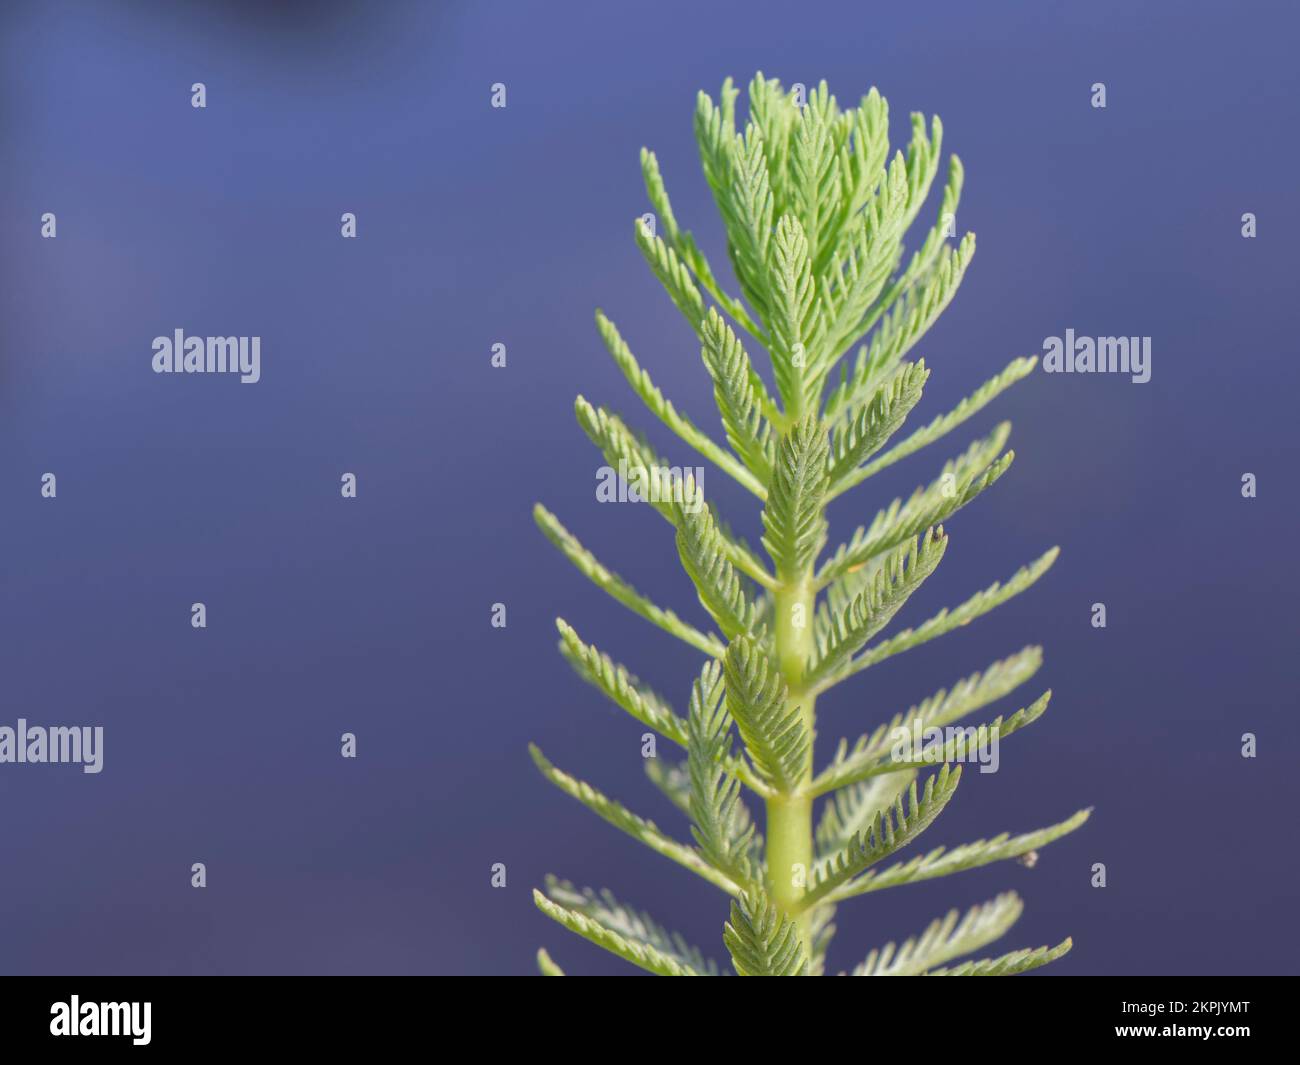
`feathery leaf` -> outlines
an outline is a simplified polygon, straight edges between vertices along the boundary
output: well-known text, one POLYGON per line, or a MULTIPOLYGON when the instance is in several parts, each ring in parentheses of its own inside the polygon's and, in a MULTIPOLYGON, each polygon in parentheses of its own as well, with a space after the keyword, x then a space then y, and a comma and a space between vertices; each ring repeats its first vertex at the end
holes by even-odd
POLYGON ((530 744, 530 753, 544 777, 562 791, 583 804, 600 817, 656 852, 674 861, 731 894, 739 894, 740 886, 704 861, 695 850, 667 836, 652 822, 638 816, 588 784, 563 772, 548 761, 537 746, 530 744))
POLYGON ((820 277, 827 310, 826 343, 832 359, 837 359, 843 350, 869 330, 873 317, 872 306, 884 288, 899 259, 908 196, 906 167, 902 155, 896 155, 883 178, 879 196, 848 224, 853 235, 842 256, 832 260, 828 272, 820 277))
POLYGON ((584 642, 575 630, 561 618, 555 621, 561 638, 561 653, 580 676, 638 721, 681 746, 686 746, 687 725, 661 696, 641 684, 635 676, 595 647, 584 642))
POLYGON ((853 661, 846 675, 852 675, 893 655, 932 640, 972 621, 1028 588, 1049 569, 1059 553, 1059 548, 1052 548, 1036 561, 1022 568, 1005 583, 995 582, 983 591, 976 594, 952 610, 944 609, 914 629, 906 629, 870 648, 853 661))
POLYGON ((658 627, 713 657, 721 657, 726 648, 717 637, 700 631, 669 610, 659 608, 621 578, 607 569, 548 511, 540 504, 536 504, 533 511, 536 524, 548 538, 582 574, 617 601, 658 627))
POLYGON ((852 223, 875 197, 880 186, 889 154, 889 121, 888 102, 873 88, 860 101, 859 107, 841 115, 840 121, 843 131, 839 149, 840 200, 837 219, 834 224, 835 240, 821 247, 814 266, 819 277, 833 258, 843 261, 851 244, 858 239, 858 234, 852 223))
MULTIPOLYGON (((663 238, 671 248, 677 249, 681 235, 675 215, 670 202, 655 153, 643 147, 640 154, 641 168, 647 195, 656 214, 658 227, 662 230, 663 238)), ((693 326, 698 325, 698 318, 693 326)))
POLYGON ((821 901, 836 901, 860 874, 907 844, 931 824, 952 797, 960 780, 962 768, 945 765, 939 773, 929 778, 919 797, 915 780, 910 783, 907 805, 900 795, 891 810, 878 813, 868 828, 856 834, 842 851, 815 863, 809 878, 808 890, 801 901, 801 908, 805 909, 821 901))
POLYGON ((933 879, 1004 860, 1016 858, 1046 845, 1075 830, 1088 820, 1092 809, 1084 809, 1062 822, 1036 831, 1013 837, 1005 833, 987 840, 979 840, 949 849, 941 847, 923 855, 878 871, 873 870, 834 891, 832 902, 858 895, 886 888, 933 879))
POLYGON ((662 757, 643 759, 643 767, 649 779, 679 811, 689 818, 691 814, 690 805, 691 784, 687 764, 681 761, 674 762, 662 757))
MULTIPOLYGON (((699 486, 659 458, 648 444, 636 437, 618 417, 601 408, 594 407, 579 395, 575 401, 575 413, 581 426, 615 471, 651 489, 647 502, 669 523, 679 528, 684 515, 702 507, 711 510, 699 486)), ((761 563, 745 545, 729 536, 719 526, 715 515, 713 520, 720 550, 735 567, 765 586, 770 586, 773 582, 761 563)))
POLYGON ((755 630, 758 626, 756 608, 727 553, 724 539, 710 511, 706 507, 693 512, 683 507, 678 527, 677 546, 683 566, 695 585, 700 601, 728 639, 755 630))
POLYGON ((786 710, 786 687, 779 673, 759 647, 749 638, 740 636, 731 643, 724 658, 726 681, 726 708, 737 726, 755 769, 763 781, 782 791, 788 791, 800 780, 805 771, 809 746, 809 738, 802 724, 799 707, 786 710))
POLYGON ((736 972, 742 976, 802 976, 807 974, 808 962, 793 922, 783 914, 762 893, 751 896, 747 894, 733 900, 729 920, 724 929, 724 941, 731 955, 736 972))
POLYGON ((867 403, 835 432, 832 446, 827 499, 835 498, 851 485, 860 465, 880 448, 901 425, 920 398, 929 373, 922 359, 914 364, 907 364, 888 382, 880 387, 867 403))
POLYGON ((928 969, 977 950, 1000 938, 1016 922, 1023 910, 1023 902, 1015 892, 1006 892, 987 902, 973 907, 963 917, 955 908, 942 918, 934 920, 919 936, 907 939, 900 948, 891 942, 881 949, 872 951, 853 971, 853 976, 888 976, 921 975, 928 969))
POLYGON ((795 214, 815 259, 820 248, 834 241, 835 224, 839 219, 840 182, 838 150, 846 131, 839 121, 839 110, 823 80, 809 95, 804 107, 796 112, 797 117, 791 125, 788 158, 790 208, 795 214))
POLYGON ((697 976, 703 975, 651 946, 627 938, 584 914, 560 905, 548 898, 540 890, 534 889, 533 896, 536 906, 546 915, 571 931, 631 963, 654 974, 666 976, 697 976))
POLYGON ((812 276, 808 242, 801 226, 793 216, 785 215, 778 221, 769 249, 772 286, 769 314, 775 380, 787 411, 800 415, 812 411, 819 396, 824 369, 823 354, 819 348, 821 326, 817 291, 812 276))
POLYGON ((692 833, 705 860, 739 884, 747 884, 759 878, 754 850, 756 831, 742 800, 739 780, 726 774, 721 765, 731 758, 731 718, 722 702, 723 691, 722 670, 717 662, 709 662, 693 686, 688 719, 689 735, 687 769, 689 781, 688 809, 692 822, 692 833))
POLYGON ((598 330, 601 334, 611 355, 638 396, 655 416, 690 446, 760 498, 766 497, 764 487, 750 470, 693 424, 690 419, 678 412, 654 384, 648 373, 642 369, 612 322, 598 311, 596 317, 598 330))
POLYGON ((1037 720, 1044 713, 1051 698, 1049 689, 1032 704, 1019 710, 1009 718, 998 717, 991 723, 978 726, 952 727, 942 731, 942 745, 936 749, 931 747, 933 741, 925 736, 925 731, 917 727, 915 733, 923 738, 918 744, 911 741, 912 730, 905 731, 909 744, 915 748, 910 758, 889 756, 878 760, 875 764, 863 767, 852 776, 854 780, 867 779, 871 776, 933 765, 940 762, 971 761, 975 755, 1037 720))
POLYGON ((705 303, 688 267, 664 239, 654 234, 643 218, 638 217, 633 224, 636 243, 651 269, 694 332, 698 333, 700 323, 705 313, 705 303))
POLYGON ((821 859, 829 858, 846 847, 856 835, 869 829, 879 814, 892 806, 901 795, 907 792, 918 772, 914 769, 908 768, 896 774, 881 775, 845 787, 830 796, 816 830, 817 855, 821 859))
POLYGON ((874 558, 902 543, 927 527, 944 521, 997 481, 1011 464, 1015 454, 1011 451, 993 461, 1009 436, 1010 426, 1004 422, 987 438, 977 441, 963 454, 945 464, 938 477, 928 486, 919 489, 904 503, 898 498, 887 508, 877 513, 869 527, 858 527, 849 541, 839 547, 818 573, 818 587, 823 588, 867 565, 874 558))
POLYGON ((937 567, 946 551, 948 540, 941 527, 935 527, 897 550, 876 573, 873 580, 817 638, 817 658, 805 675, 805 683, 810 690, 819 691, 833 684, 849 666, 853 655, 889 622, 911 595, 937 567))
POLYGON ((1018 974, 1040 967, 1060 958, 1072 948, 1072 940, 1068 938, 1054 948, 1043 947, 1032 950, 1023 950, 1012 952, 994 959, 984 959, 966 962, 951 968, 932 970, 921 975, 928 976, 1005 976, 1018 974))
POLYGON ((778 445, 767 502, 762 513, 764 531, 763 544, 772 559, 779 578, 788 580, 795 579, 812 566, 825 543, 826 531, 823 503, 827 482, 828 444, 824 428, 813 415, 799 422, 783 435, 778 445))
MULTIPOLYGON (((743 304, 722 290, 706 258, 700 250, 690 232, 680 230, 670 203, 655 154, 644 147, 641 153, 642 170, 648 197, 657 215, 664 240, 693 276, 696 282, 736 321, 752 335, 761 336, 761 331, 751 319, 743 304)), ((692 329, 699 333, 700 317, 691 317, 693 301, 688 295, 686 300, 678 305, 687 317, 692 329)))
POLYGON ((895 730, 916 726, 922 729, 947 725, 1005 696, 1036 673, 1042 662, 1042 648, 1031 646, 1007 658, 994 663, 981 673, 973 674, 947 689, 941 689, 921 703, 883 723, 870 733, 859 738, 851 750, 843 739, 830 765, 818 775, 811 786, 813 794, 820 795, 870 777, 872 767, 890 751, 895 730))
POLYGON ((727 322, 711 307, 702 329, 702 357, 714 384, 714 397, 719 408, 728 441, 734 452, 764 487, 763 498, 770 479, 774 450, 770 418, 774 408, 762 381, 753 369, 743 347, 727 322))
POLYGON ((847 490, 876 473, 941 438, 966 421, 1013 384, 1027 376, 1035 367, 1037 360, 1036 356, 1015 359, 999 374, 989 380, 945 415, 941 415, 874 460, 853 473, 840 491, 847 490))
POLYGON ((688 944, 679 934, 666 930, 649 916, 622 903, 608 890, 596 892, 589 888, 579 890, 572 883, 547 875, 545 896, 556 904, 581 915, 630 942, 651 949, 700 975, 717 976, 720 970, 715 962, 704 957, 698 949, 688 944))
POLYGON ((880 323, 869 344, 861 348, 852 373, 846 373, 827 399, 823 417, 833 422, 871 395, 879 384, 925 333, 951 301, 975 252, 974 234, 968 234, 955 249, 946 246, 930 276, 902 294, 880 323))

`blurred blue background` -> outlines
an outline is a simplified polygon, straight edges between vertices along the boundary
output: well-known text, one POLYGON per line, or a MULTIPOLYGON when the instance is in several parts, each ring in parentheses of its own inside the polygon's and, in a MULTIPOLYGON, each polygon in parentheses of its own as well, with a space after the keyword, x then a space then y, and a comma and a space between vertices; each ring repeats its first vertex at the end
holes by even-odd
MULTIPOLYGON (((1063 557, 1038 587, 965 630, 875 668, 822 701, 820 751, 1032 641, 1046 646, 1047 666, 1005 709, 1054 688, 1050 712, 1003 747, 1000 773, 970 776, 923 848, 1042 826, 1092 804, 1093 820, 1026 869, 1010 862, 843 906, 830 964, 841 969, 946 911, 1015 887, 1028 906, 1002 948, 1076 939, 1055 973, 1294 972, 1296 668, 1294 244, 1298 105, 1292 4, 775 3, 212 3, 7 3, 0 14, 3 286, 0 290, 0 481, 3 486, 3 723, 104 724, 105 768, 1 766, 0 970, 18 973, 525 973, 542 943, 571 972, 631 971, 535 912, 529 890, 548 872, 612 889, 722 958, 723 896, 610 828, 540 780, 526 743, 681 835, 687 828, 642 775, 639 728, 579 681, 554 651, 556 613, 683 706, 698 656, 606 600, 543 541, 529 514, 540 498, 611 567, 689 618, 701 619, 665 524, 644 508, 595 503, 596 456, 570 413, 577 391, 630 415, 678 462, 696 461, 641 412, 591 325, 600 305, 673 401, 707 427, 717 425, 697 346, 632 244, 632 218, 646 209, 636 152, 656 149, 679 217, 723 268, 721 233, 696 160, 690 124, 695 92, 761 70, 788 83, 826 80, 844 103, 875 85, 890 99, 897 143, 912 109, 938 114, 968 173, 958 226, 979 233, 979 253, 953 306, 917 350, 934 369, 917 425, 1063 330, 1153 337, 1153 381, 1035 374, 950 438, 836 503, 832 531, 843 535, 1004 417, 1014 421, 1012 474, 951 522, 947 561, 898 619, 914 624, 1060 543, 1063 557), (262 382, 152 374, 151 338, 173 331, 262 336, 262 382), (358 473, 359 499, 339 498, 342 472, 358 473), (359 239, 339 238, 342 212, 357 213, 359 239), (339 757, 341 732, 357 733, 359 758, 339 757), (39 498, 43 472, 58 474, 58 500, 39 498), (208 604, 208 629, 189 626, 193 601, 208 604), (508 628, 489 626, 491 603, 508 604, 508 628), (507 84, 508 108, 488 107, 493 82, 507 84), (1258 475, 1258 499, 1240 498, 1242 473, 1258 475), (44 212, 57 213, 58 239, 40 239, 44 212), (1239 756, 1245 731, 1258 734, 1259 757, 1239 756), (1108 108, 1088 105, 1095 81, 1107 83, 1108 108), (189 886, 195 861, 207 863, 207 890, 189 886), (194 81, 207 84, 207 109, 189 106, 194 81), (1258 239, 1240 237, 1245 211, 1258 215, 1258 239), (493 343, 507 344, 508 368, 490 368, 493 343), (494 862, 507 864, 508 887, 488 885, 494 862), (1092 863, 1106 863, 1108 887, 1090 887, 1092 863), (1096 601, 1110 612, 1105 631, 1088 623, 1096 601)), ((747 536, 759 531, 752 499, 711 470, 706 489, 747 536)))

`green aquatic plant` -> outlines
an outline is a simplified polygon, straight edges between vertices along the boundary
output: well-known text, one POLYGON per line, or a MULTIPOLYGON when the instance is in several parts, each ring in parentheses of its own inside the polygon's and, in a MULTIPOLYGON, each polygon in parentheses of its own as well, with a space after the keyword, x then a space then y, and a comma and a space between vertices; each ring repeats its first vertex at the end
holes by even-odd
MULTIPOLYGON (((736 132, 737 91, 728 79, 717 102, 701 92, 694 122, 704 173, 721 214, 740 297, 726 293, 692 235, 678 226, 653 152, 640 159, 652 213, 636 221, 635 238, 651 269, 698 337, 727 446, 709 436, 663 397, 610 320, 597 313, 597 329, 636 394, 666 427, 762 501, 763 558, 723 523, 692 474, 671 467, 615 414, 577 398, 577 419, 602 454, 674 528, 678 555, 716 631, 706 631, 649 600, 604 566, 540 504, 534 514, 543 532, 582 573, 619 602, 706 655, 683 715, 561 620, 559 648, 577 672, 642 725, 685 751, 685 760, 646 759, 649 777, 690 821, 693 844, 674 837, 531 750, 547 780, 635 839, 715 885, 731 898, 721 937, 740 975, 821 975, 837 906, 854 897, 1032 853, 1082 824, 1090 811, 1023 835, 1004 834, 886 864, 930 825, 954 796, 964 762, 1042 716, 1051 693, 977 728, 950 726, 1023 685, 1041 665, 1041 648, 1031 646, 930 696, 851 743, 843 739, 826 765, 814 765, 815 701, 826 691, 874 664, 970 622, 1033 584, 1054 561, 1056 550, 914 627, 877 639, 908 598, 935 571, 949 544, 941 523, 997 481, 1012 463, 1006 423, 945 464, 931 484, 885 507, 827 556, 827 504, 868 478, 948 434, 1034 368, 1035 358, 1017 358, 953 409, 887 447, 922 394, 929 369, 905 358, 953 298, 975 249, 973 233, 956 242, 955 216, 964 178, 960 160, 951 156, 934 226, 909 256, 903 243, 940 170, 942 124, 912 115, 910 146, 889 156, 887 103, 874 89, 853 109, 842 110, 824 83, 807 95, 759 75, 750 83, 745 131, 736 132), (746 343, 767 350, 775 394, 751 361, 746 343), (763 832, 745 801, 751 796, 764 806, 763 832), (932 738, 922 749, 898 746, 913 734, 932 738), (851 367, 845 354, 863 340, 851 367)), ((874 950, 853 970, 856 975, 1011 975, 1045 964, 1068 951, 1071 941, 950 966, 1003 935, 1022 911, 1020 898, 1008 892, 961 915, 956 910, 903 943, 874 950)), ((719 965, 616 897, 550 878, 535 904, 554 921, 643 969, 663 975, 717 975, 719 965)), ((545 951, 539 952, 542 973, 564 975, 545 951)))

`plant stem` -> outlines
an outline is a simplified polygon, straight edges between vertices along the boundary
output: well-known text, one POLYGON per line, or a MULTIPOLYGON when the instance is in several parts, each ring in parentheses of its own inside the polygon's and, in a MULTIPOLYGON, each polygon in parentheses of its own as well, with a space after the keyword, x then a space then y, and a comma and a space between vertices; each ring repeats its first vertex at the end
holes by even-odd
POLYGON ((767 802, 767 835, 766 854, 771 896, 781 910, 793 919, 806 954, 811 955, 810 914, 798 910, 813 863, 812 832, 812 800, 805 787, 811 781, 813 761, 812 740, 815 721, 815 696, 804 691, 802 684, 805 665, 815 649, 812 626, 815 591, 813 575, 810 570, 793 580, 782 580, 775 590, 774 608, 776 658, 788 688, 787 712, 799 707, 809 743, 803 771, 795 789, 772 796, 767 802))

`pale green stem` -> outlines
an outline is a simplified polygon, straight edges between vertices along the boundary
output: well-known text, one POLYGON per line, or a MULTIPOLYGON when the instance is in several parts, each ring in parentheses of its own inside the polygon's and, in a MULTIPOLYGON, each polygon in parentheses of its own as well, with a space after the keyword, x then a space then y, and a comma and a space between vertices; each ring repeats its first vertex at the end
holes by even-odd
POLYGON ((775 904, 794 920, 806 953, 811 955, 810 913, 798 910, 813 863, 812 798, 806 789, 812 777, 812 739, 815 720, 815 695, 804 691, 802 684, 805 665, 814 651, 813 622, 815 587, 812 573, 808 572, 793 580, 783 580, 775 590, 774 612, 776 658, 788 688, 787 711, 799 707, 804 728, 809 738, 809 748, 800 780, 794 789, 771 796, 767 801, 767 835, 766 852, 770 891, 775 904))

